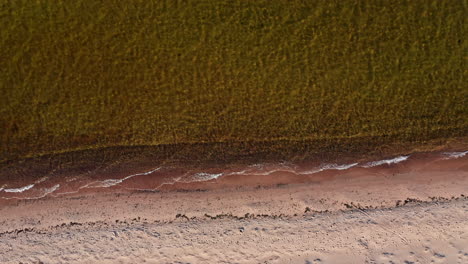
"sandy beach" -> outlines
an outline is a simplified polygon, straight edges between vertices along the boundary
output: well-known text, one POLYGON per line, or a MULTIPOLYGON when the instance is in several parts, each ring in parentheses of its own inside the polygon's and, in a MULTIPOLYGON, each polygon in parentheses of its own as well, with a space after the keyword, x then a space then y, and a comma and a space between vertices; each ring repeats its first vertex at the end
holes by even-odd
POLYGON ((247 178, 240 175, 189 183, 177 182, 155 190, 130 189, 141 180, 148 185, 148 178, 143 174, 108 188, 89 188, 70 194, 56 192, 39 199, 3 199, 0 213, 0 262, 5 263, 283 263, 465 263, 468 259, 468 243, 467 198, 468 174, 467 157, 422 159, 420 156, 388 164, 377 164, 369 169, 366 164, 341 170, 327 169, 300 180, 279 169, 247 178))
POLYGON ((230 0, 108 1, 82 0, 72 1, 1 1, 0 15, 0 264, 75 264, 114 263, 201 264, 205 263, 246 264, 379 264, 468 264, 468 90, 466 86, 466 23, 467 1, 410 0, 378 1, 280 0, 258 1, 230 0))
POLYGON ((116 222, 106 221, 75 223, 65 223, 61 225, 3 233, 0 240, 0 262, 5 263, 457 263, 462 264, 468 262, 468 223, 466 219, 468 204, 466 199, 458 199, 453 201, 416 204, 390 209, 356 210, 341 212, 278 217, 248 217, 244 219, 235 219, 231 217, 223 217, 219 219, 198 219, 188 220, 183 217, 166 223, 156 223, 140 219, 116 222))

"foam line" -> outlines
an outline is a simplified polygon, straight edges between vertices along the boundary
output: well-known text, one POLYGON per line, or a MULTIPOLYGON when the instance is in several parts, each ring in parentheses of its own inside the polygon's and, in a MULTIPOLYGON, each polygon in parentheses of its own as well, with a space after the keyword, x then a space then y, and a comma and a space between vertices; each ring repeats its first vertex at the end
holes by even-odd
POLYGON ((0 188, 0 192, 3 191, 3 192, 12 193, 20 193, 29 190, 35 186, 35 185, 43 182, 47 180, 48 178, 49 177, 44 177, 38 180, 33 184, 32 184, 25 186, 17 188, 6 188, 2 187, 0 188))
POLYGON ((0 197, 0 198, 8 200, 14 199, 25 200, 32 200, 39 199, 43 198, 49 194, 50 194, 56 191, 60 186, 60 184, 57 184, 50 188, 46 188, 45 187, 44 192, 42 195, 34 197, 0 197))
POLYGON ((353 163, 349 164, 344 164, 340 165, 336 164, 325 164, 316 169, 300 172, 298 172, 298 174, 303 175, 307 175, 316 173, 327 170, 345 170, 356 166, 359 163, 353 163))
POLYGON ((446 152, 442 153, 446 158, 447 159, 455 159, 463 157, 467 154, 468 154, 468 151, 463 151, 465 152, 446 152))
POLYGON ((31 184, 23 187, 18 188, 4 189, 0 189, 0 191, 3 190, 3 192, 12 193, 20 193, 28 190, 34 187, 35 184, 31 184))
POLYGON ((133 174, 125 177, 121 179, 106 179, 106 180, 89 183, 79 188, 79 189, 88 188, 105 188, 109 187, 114 186, 123 182, 124 181, 136 176, 148 175, 157 171, 161 169, 161 166, 157 168, 146 172, 133 174))
POLYGON ((407 160, 410 156, 409 155, 407 156, 399 156, 392 159, 388 159, 376 161, 365 163, 367 164, 362 165, 362 167, 367 168, 378 166, 386 164, 388 165, 392 164, 396 164, 407 160))
POLYGON ((211 180, 216 179, 224 174, 222 173, 215 173, 211 174, 211 173, 200 172, 193 175, 192 178, 196 181, 207 181, 211 180))
POLYGON ((53 186, 53 187, 45 189, 44 194, 42 196, 38 197, 35 198, 37 199, 42 198, 56 191, 60 186, 60 184, 57 184, 53 186))

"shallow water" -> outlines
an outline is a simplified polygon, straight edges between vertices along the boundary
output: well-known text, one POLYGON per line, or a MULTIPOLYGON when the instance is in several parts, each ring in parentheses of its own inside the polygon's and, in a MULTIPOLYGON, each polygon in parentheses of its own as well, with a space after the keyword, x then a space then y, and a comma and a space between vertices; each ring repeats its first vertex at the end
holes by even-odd
POLYGON ((7 182, 0 182, 0 200, 36 199, 75 194, 82 192, 96 192, 122 190, 139 191, 155 191, 200 190, 214 188, 252 186, 268 186, 284 184, 311 182, 318 180, 324 180, 352 173, 363 176, 370 175, 378 175, 382 176, 408 172, 442 170, 468 170, 468 151, 452 152, 415 153, 410 155, 392 157, 383 159, 344 163, 318 163, 311 162, 302 164, 285 162, 277 163, 262 163, 238 166, 215 167, 208 166, 197 168, 185 169, 181 167, 159 165, 125 174, 126 170, 122 169, 121 173, 90 173, 82 175, 69 175, 65 177, 43 177, 36 181, 11 184, 7 182))

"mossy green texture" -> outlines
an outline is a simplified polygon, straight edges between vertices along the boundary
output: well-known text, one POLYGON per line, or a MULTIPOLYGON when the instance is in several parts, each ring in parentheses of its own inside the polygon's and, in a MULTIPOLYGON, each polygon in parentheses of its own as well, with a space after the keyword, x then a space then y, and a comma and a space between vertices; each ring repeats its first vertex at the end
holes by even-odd
POLYGON ((307 1, 261 0, 217 1, 195 0, 139 1, 95 0, 59 1, 39 0, 0 1, 0 159, 72 150, 110 146, 152 145, 197 142, 308 140, 361 137, 391 136, 397 140, 419 140, 467 135, 468 120, 466 74, 467 1, 418 1, 339 1, 321 0, 307 1))

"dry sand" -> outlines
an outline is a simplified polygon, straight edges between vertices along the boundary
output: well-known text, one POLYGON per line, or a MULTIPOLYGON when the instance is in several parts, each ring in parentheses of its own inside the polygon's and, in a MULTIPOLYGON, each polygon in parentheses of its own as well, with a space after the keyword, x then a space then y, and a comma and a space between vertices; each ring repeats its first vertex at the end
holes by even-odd
POLYGON ((0 263, 251 263, 468 263, 468 178, 467 157, 441 163, 433 162, 423 165, 411 161, 404 165, 386 166, 384 170, 376 169, 371 172, 358 168, 316 178, 306 182, 284 182, 285 177, 279 182, 267 177, 282 178, 274 175, 250 179, 248 184, 233 183, 242 178, 220 179, 209 182, 201 190, 199 185, 162 191, 132 191, 120 189, 104 192, 90 190, 86 192, 31 200, 9 200, 0 204, 0 263), (258 182, 269 182, 274 184, 256 186, 258 182))
POLYGON ((277 218, 267 217, 252 218, 237 220, 229 218, 211 220, 203 219, 189 220, 181 219, 168 223, 156 223, 143 221, 119 222, 90 222, 52 227, 2 234, 0 239, 1 263, 119 263, 461 263, 468 263, 468 222, 467 218, 468 200, 459 200, 446 203, 421 204, 402 207, 389 210, 377 209, 366 211, 356 210, 345 212, 277 218))

